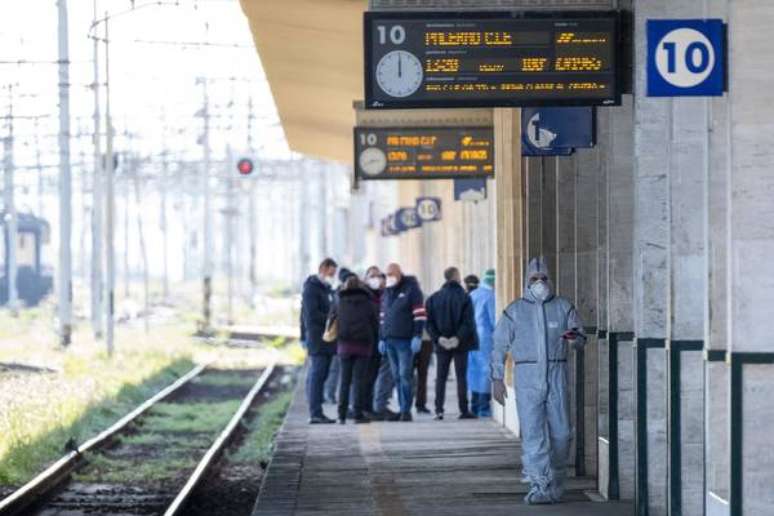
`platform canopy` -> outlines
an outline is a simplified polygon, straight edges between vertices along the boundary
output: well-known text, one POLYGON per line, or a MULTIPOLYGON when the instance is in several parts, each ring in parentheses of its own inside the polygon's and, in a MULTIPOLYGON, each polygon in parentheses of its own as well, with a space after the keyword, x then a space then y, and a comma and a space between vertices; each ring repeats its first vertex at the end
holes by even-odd
POLYGON ((311 156, 348 163, 352 160, 352 133, 355 120, 352 101, 363 98, 362 13, 368 8, 367 0, 239 0, 248 19, 257 49, 271 89, 287 139, 292 150, 311 156))

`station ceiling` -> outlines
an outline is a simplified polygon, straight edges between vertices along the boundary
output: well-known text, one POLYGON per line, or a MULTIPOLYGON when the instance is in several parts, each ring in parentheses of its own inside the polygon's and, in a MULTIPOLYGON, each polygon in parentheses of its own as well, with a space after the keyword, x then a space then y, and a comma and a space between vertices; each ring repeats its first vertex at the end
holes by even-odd
POLYGON ((363 98, 362 14, 368 7, 368 0, 239 0, 248 19, 255 43, 272 92, 287 139, 292 150, 311 156, 348 163, 352 160, 352 133, 355 120, 352 101, 363 98))

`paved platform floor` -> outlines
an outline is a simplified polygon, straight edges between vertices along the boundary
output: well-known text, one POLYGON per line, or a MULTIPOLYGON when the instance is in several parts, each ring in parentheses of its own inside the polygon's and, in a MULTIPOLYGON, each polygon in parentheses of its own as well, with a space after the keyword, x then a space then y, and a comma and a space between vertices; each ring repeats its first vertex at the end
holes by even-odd
MULTIPOLYGON (((438 423, 429 416, 415 416, 412 423, 385 422, 360 425, 309 425, 303 387, 297 390, 286 421, 278 437, 276 452, 268 469, 253 515, 344 515, 499 516, 540 515, 633 516, 631 503, 599 503, 590 501, 583 491, 593 490, 595 480, 588 478, 573 478, 563 504, 548 506, 526 506, 522 500, 528 487, 520 482, 520 444, 513 435, 490 420, 468 421, 457 420, 454 382, 450 381, 447 387, 447 419, 438 423)), ((335 415, 334 406, 325 405, 326 414, 335 415)), ((433 391, 434 382, 432 373, 427 387, 433 391)))

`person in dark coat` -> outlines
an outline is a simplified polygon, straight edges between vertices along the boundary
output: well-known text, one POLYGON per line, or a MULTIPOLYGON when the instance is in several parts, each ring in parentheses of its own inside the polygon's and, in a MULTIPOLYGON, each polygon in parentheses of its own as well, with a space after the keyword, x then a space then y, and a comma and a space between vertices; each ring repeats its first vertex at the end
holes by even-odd
MULTIPOLYGON (((372 420, 382 420, 393 418, 397 415, 388 408, 390 398, 395 387, 388 359, 380 354, 375 343, 372 355, 370 359, 366 374, 364 399, 366 400, 365 416, 372 420)), ((372 296, 372 300, 377 311, 380 309, 381 301, 385 288, 386 275, 376 266, 370 266, 366 271, 364 278, 365 285, 372 296)), ((378 343, 378 327, 375 336, 378 343)))
POLYGON ((338 411, 339 423, 344 424, 347 416, 351 386, 354 399, 353 407, 355 423, 366 423, 370 420, 364 416, 366 401, 364 397, 364 385, 367 366, 374 349, 379 324, 378 311, 370 294, 355 275, 350 275, 338 295, 338 301, 332 308, 330 318, 337 320, 337 348, 341 366, 338 411))
MULTIPOLYGON (((340 383, 340 360, 338 355, 334 355, 330 366, 328 375, 324 387, 324 400, 333 405, 337 405, 337 394, 340 383)), ((338 296, 346 281, 349 277, 355 275, 347 268, 342 266, 338 270, 338 275, 339 285, 334 292, 333 304, 335 305, 338 301, 338 296)))
POLYGON ((318 274, 309 276, 304 284, 302 294, 302 327, 310 360, 310 366, 308 374, 307 395, 309 404, 310 424, 331 423, 336 422, 325 416, 322 411, 323 389, 329 370, 332 358, 336 351, 336 346, 323 341, 323 335, 333 299, 333 291, 331 287, 337 268, 336 262, 327 257, 320 265, 318 269, 318 274))
POLYGON ((399 420, 405 422, 412 421, 411 409, 413 398, 413 373, 414 355, 421 350, 421 338, 426 318, 422 291, 416 277, 403 275, 399 264, 393 263, 387 266, 386 290, 382 298, 379 352, 389 358, 392 373, 397 386, 400 409, 399 420))
POLYGON ((473 419, 477 417, 469 411, 467 392, 467 374, 468 352, 478 349, 478 343, 472 301, 461 284, 460 271, 455 267, 449 267, 444 273, 445 283, 441 289, 428 298, 426 303, 427 321, 427 329, 433 341, 437 360, 437 368, 435 408, 437 420, 443 419, 446 386, 450 365, 454 360, 460 414, 459 419, 473 419))

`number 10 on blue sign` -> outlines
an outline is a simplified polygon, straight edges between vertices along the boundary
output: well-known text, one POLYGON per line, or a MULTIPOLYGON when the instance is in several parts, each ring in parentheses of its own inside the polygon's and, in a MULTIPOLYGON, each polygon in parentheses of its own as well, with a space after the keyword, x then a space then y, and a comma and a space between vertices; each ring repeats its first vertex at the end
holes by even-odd
POLYGON ((726 49, 725 26, 721 19, 710 20, 647 20, 647 34, 648 38, 647 83, 648 96, 657 97, 690 96, 721 96, 725 90, 726 78, 726 49))

